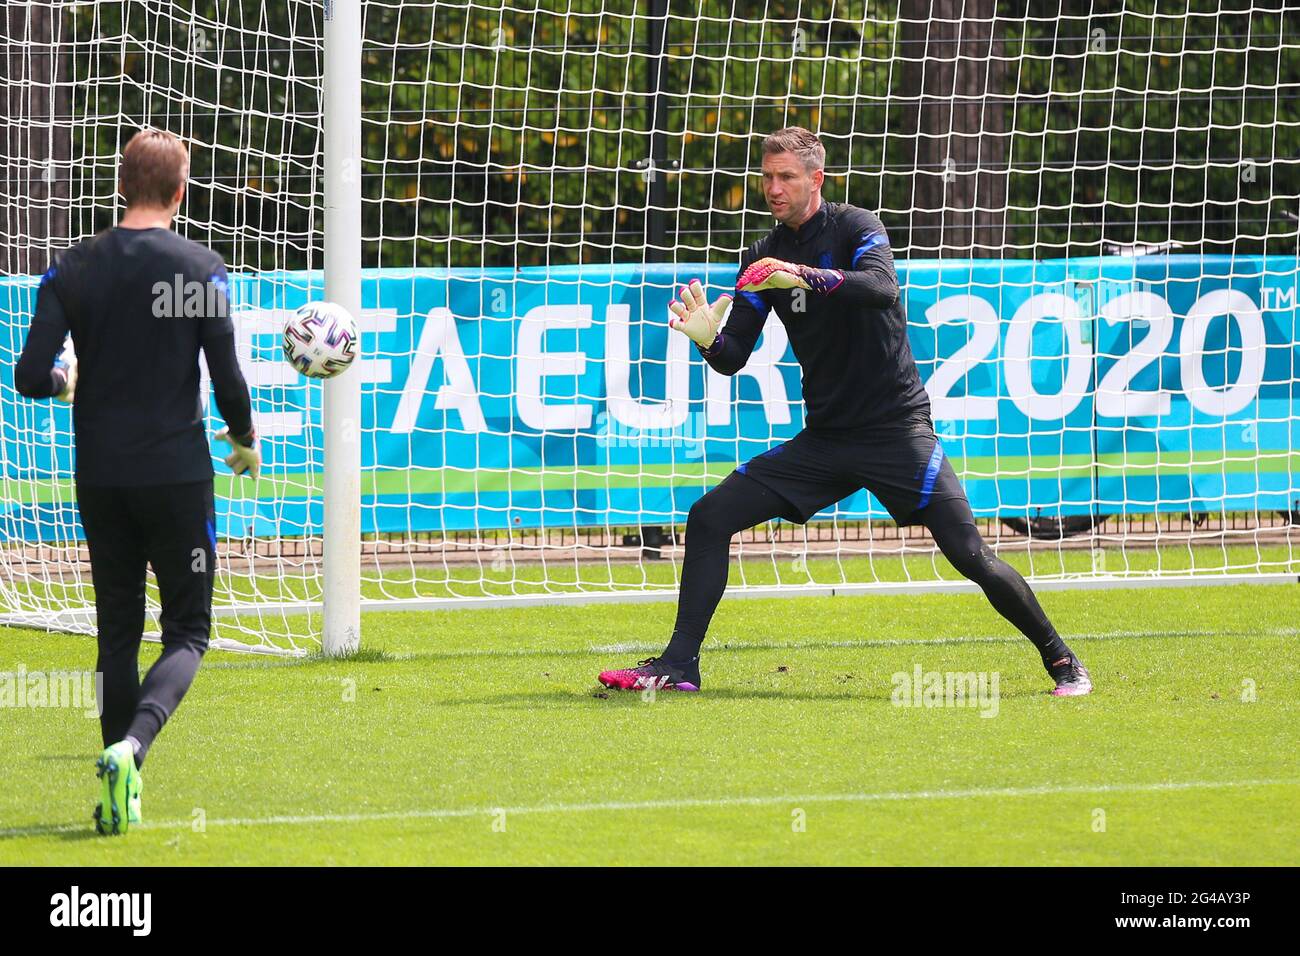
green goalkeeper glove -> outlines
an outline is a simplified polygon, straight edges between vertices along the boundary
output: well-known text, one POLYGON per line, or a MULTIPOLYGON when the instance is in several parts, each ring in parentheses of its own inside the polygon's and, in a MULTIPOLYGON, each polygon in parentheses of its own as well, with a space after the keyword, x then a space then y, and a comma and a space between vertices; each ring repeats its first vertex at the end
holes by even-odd
POLYGON ((670 303, 669 309, 673 313, 669 320, 670 327, 684 333, 701 348, 707 350, 714 342, 717 337, 720 325, 732 302, 732 296, 725 294, 712 304, 708 304, 704 288, 696 278, 680 290, 680 298, 670 303))
POLYGON ((224 440, 230 444, 232 452, 224 458, 225 463, 236 475, 247 474, 256 481, 260 472, 261 458, 256 431, 252 430, 246 438, 247 444, 231 435, 227 426, 215 435, 216 440, 224 440))

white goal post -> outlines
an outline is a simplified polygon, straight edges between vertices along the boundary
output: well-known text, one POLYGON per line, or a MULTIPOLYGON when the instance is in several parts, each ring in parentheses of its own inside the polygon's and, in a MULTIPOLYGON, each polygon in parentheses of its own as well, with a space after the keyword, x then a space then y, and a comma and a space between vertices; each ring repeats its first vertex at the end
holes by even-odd
MULTIPOLYGON (((324 0, 323 103, 324 149, 324 298, 342 306, 354 316, 361 315, 361 63, 362 57, 361 0, 324 0)), ((323 421, 325 469, 323 503, 323 616, 322 651, 329 656, 349 655, 359 649, 361 633, 361 388, 359 376, 345 374, 324 383, 323 421)))
MULTIPOLYGON (((1115 4, 1068 0, 1051 17, 978 0, 234 0, 31 0, 0 11, 0 170, 0 623, 92 632, 94 599, 73 492, 70 411, 18 397, 11 376, 49 255, 112 224, 121 211, 114 175, 122 146, 144 124, 178 132, 192 151, 191 186, 176 229, 222 253, 266 465, 255 487, 218 467, 218 639, 264 652, 345 654, 359 646, 362 610, 674 599, 688 507, 739 463, 795 435, 803 423, 799 369, 778 321, 770 321, 749 365, 733 379, 711 372, 664 320, 674 290, 696 276, 716 295, 733 285, 739 251, 772 227, 757 176, 761 137, 785 124, 813 128, 827 146, 825 198, 875 210, 891 235, 917 360, 940 434, 987 538, 1039 588, 1295 581, 1300 574, 1300 83, 1300 13, 1276 1, 1188 0, 1174 15, 1154 0, 1115 4), (283 363, 276 343, 285 317, 314 298, 338 302, 360 318, 363 348, 352 370, 321 387, 283 363)), ((730 587, 740 596, 882 593, 968 588, 917 529, 899 530, 864 490, 800 526, 778 521, 737 536, 730 587)), ((209 432, 222 423, 205 395, 209 432)))

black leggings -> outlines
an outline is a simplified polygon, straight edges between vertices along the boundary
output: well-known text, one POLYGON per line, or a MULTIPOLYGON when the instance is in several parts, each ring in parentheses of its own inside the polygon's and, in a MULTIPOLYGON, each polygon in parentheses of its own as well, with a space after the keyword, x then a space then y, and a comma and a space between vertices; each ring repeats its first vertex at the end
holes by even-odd
MULTIPOLYGON (((694 504, 689 511, 678 611, 674 634, 665 656, 676 661, 696 656, 728 580, 730 542, 735 533, 792 511, 789 503, 762 484, 736 471, 694 504)), ((962 574, 979 585, 995 609, 1033 643, 1046 663, 1057 660, 1069 653, 1024 578, 990 549, 981 536, 966 498, 936 500, 917 514, 930 531, 944 556, 962 574)))
POLYGON ((209 642, 215 563, 213 482, 209 480, 195 483, 144 487, 108 488, 77 485, 78 506, 90 553, 98 623, 98 671, 102 675, 101 736, 106 747, 132 736, 140 745, 135 762, 141 766, 150 746, 191 685, 209 642), (138 657, 145 619, 146 565, 152 566, 160 590, 162 653, 141 684, 138 657))

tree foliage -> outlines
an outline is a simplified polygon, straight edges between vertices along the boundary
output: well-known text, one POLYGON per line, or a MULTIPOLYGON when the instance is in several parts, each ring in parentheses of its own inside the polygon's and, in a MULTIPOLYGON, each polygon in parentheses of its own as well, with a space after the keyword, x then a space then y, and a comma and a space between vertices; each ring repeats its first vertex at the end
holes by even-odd
MULTIPOLYGON (((933 6, 908 0, 709 0, 669 3, 667 20, 652 18, 651 0, 433 0, 366 4, 363 55, 363 250, 367 266, 504 266, 641 261, 650 247, 683 260, 728 259, 770 225, 757 175, 761 136, 782 125, 804 125, 822 133, 828 149, 826 197, 878 209, 904 257, 917 178, 946 172, 918 165, 917 136, 947 137, 947 129, 906 130, 903 116, 916 91, 908 61, 934 62, 934 49, 901 41, 900 20, 933 6)), ((1297 211, 1299 16, 1209 0, 1130 0, 1118 14, 1107 4, 1061 3, 1059 15, 996 20, 998 92, 986 96, 979 165, 950 171, 1005 176, 1005 248, 986 252, 1022 256, 1098 254, 1104 243, 1178 241, 1205 252, 1294 252, 1297 211)), ((321 266, 321 121, 322 7, 313 0, 179 0, 125 3, 70 6, 59 13, 71 85, 74 236, 112 222, 115 160, 129 132, 144 122, 173 129, 192 143, 192 185, 183 228, 242 268, 321 266)))

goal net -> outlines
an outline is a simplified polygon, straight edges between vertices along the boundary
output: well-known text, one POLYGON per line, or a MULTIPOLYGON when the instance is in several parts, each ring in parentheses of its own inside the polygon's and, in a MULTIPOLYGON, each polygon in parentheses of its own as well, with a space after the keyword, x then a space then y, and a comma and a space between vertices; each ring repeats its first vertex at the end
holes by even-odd
MULTIPOLYGON (((327 236, 323 222, 324 20, 354 0, 103 0, 80 3, 33 1, 5 5, 0 223, 0 613, 10 623, 92 630, 93 593, 73 495, 70 410, 17 397, 11 373, 49 254, 112 224, 121 211, 114 176, 122 145, 143 124, 173 129, 191 147, 191 184, 176 229, 226 257, 241 351, 267 462, 257 485, 233 478, 218 460, 218 635, 262 649, 314 649, 319 641, 326 460, 319 384, 299 378, 278 355, 281 323, 299 305, 322 296, 325 245, 360 243, 363 262, 360 379, 362 596, 365 607, 435 607, 537 601, 672 599, 689 506, 735 467, 801 429, 800 370, 774 317, 741 375, 714 374, 664 322, 675 289, 698 276, 714 296, 733 286, 738 252, 773 226, 757 177, 761 137, 788 124, 818 131, 828 151, 824 198, 876 210, 891 235, 918 365, 933 402, 936 428, 989 540, 1037 585, 1294 579, 1300 571, 1300 420, 1297 235, 1300 213, 1300 14, 1279 2, 1063 3, 1048 16, 1009 14, 992 0, 673 2, 666 0, 369 0, 361 10, 361 166, 341 174, 361 190, 361 235, 327 236)), ((922 530, 897 528, 863 490, 800 526, 777 521, 737 536, 731 586, 743 595, 961 586, 922 530)))

